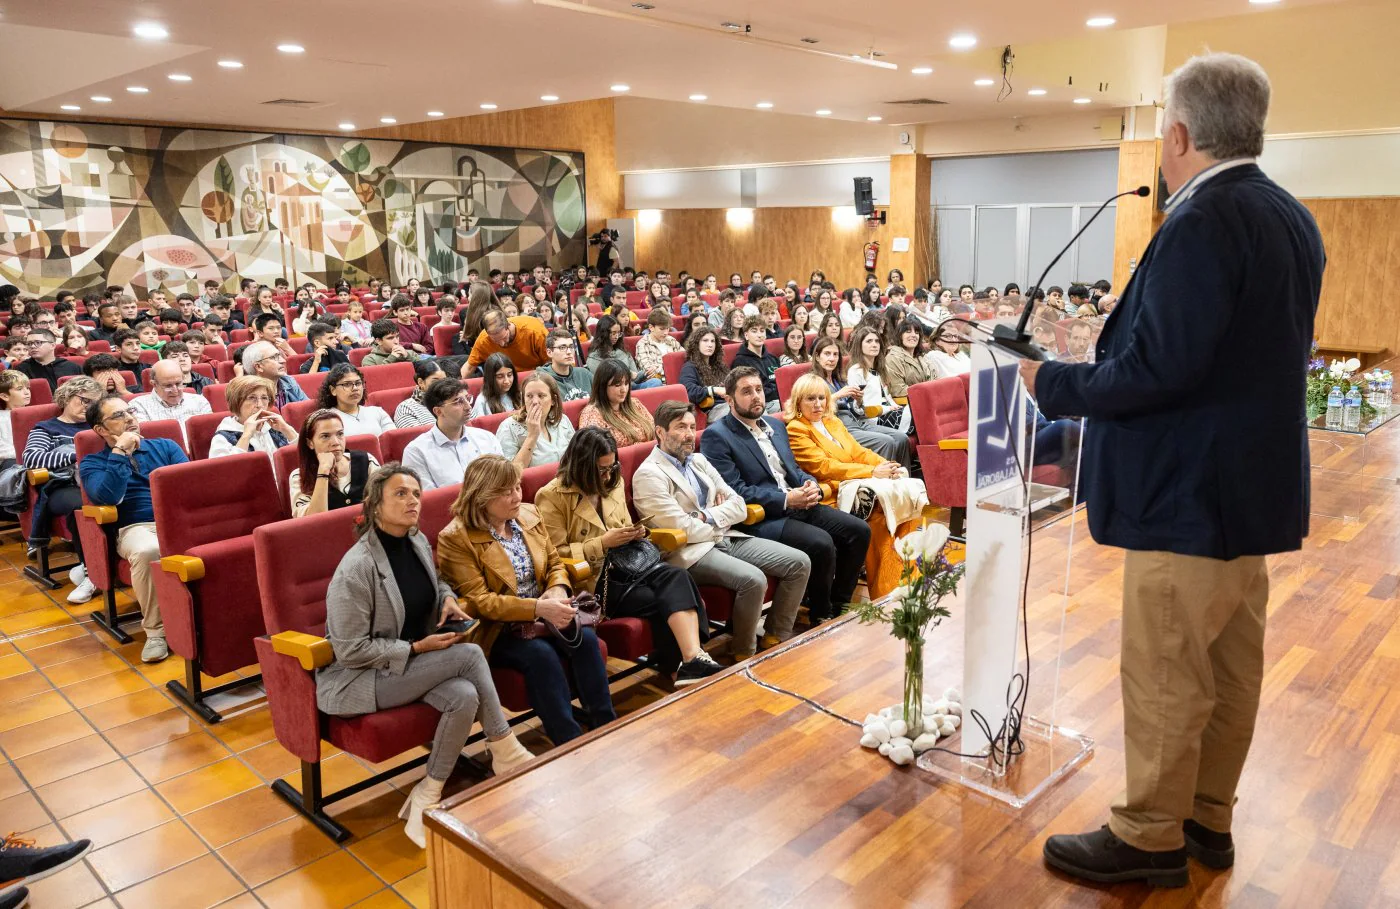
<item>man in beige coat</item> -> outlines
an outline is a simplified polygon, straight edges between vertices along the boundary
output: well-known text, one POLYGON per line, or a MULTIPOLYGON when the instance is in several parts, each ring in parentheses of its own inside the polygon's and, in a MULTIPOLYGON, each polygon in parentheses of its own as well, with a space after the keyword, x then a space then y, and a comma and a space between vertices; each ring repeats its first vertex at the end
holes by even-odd
POLYGON ((665 401, 658 407, 655 417, 658 446, 638 468, 633 478, 633 504, 643 523, 652 528, 678 528, 686 532, 688 544, 666 555, 667 562, 689 571, 697 585, 722 587, 734 591, 732 653, 736 660, 749 659, 758 649, 762 607, 770 576, 778 582, 764 640, 767 647, 792 637, 794 621, 809 579, 811 564, 807 554, 781 543, 747 535, 741 531, 748 507, 695 448, 696 424, 693 406, 683 401, 665 401))

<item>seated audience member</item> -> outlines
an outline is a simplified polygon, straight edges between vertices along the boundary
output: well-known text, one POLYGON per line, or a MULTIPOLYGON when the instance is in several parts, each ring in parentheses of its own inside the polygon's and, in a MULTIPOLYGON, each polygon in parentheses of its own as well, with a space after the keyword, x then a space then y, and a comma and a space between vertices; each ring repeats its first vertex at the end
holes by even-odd
POLYGON ((559 462, 575 430, 568 417, 563 414, 559 387, 544 369, 536 372, 524 383, 522 390, 523 401, 513 415, 499 425, 496 434, 504 456, 511 459, 520 469, 559 462))
MULTIPOLYGON (((254 318, 251 335, 254 343, 261 342, 270 344, 287 359, 294 356, 296 351, 283 336, 283 323, 279 317, 271 313, 265 313, 254 318)), ((245 347, 231 352, 234 359, 239 360, 245 347)))
POLYGON ((31 399, 30 379, 22 373, 9 369, 0 371, 0 469, 8 468, 16 462, 17 455, 13 433, 12 412, 21 407, 29 406, 31 399))
POLYGON ((1014 320, 1017 315, 1016 303, 1004 297, 997 304, 995 308, 995 317, 999 320, 1014 320))
POLYGON ((764 391, 768 412, 777 413, 780 408, 775 376, 776 370, 780 364, 778 358, 767 352, 765 343, 767 338, 764 321, 761 316, 751 316, 746 319, 744 330, 744 343, 737 352, 732 364, 734 368, 745 366, 755 369, 764 383, 764 391))
MULTIPOLYGON (((971 368, 969 355, 965 350, 966 341, 959 319, 948 319, 934 333, 930 350, 923 357, 930 369, 931 378, 945 378, 969 373, 971 368)), ((1049 349, 1056 350, 1054 329, 1046 323, 1038 323, 1037 331, 1042 324, 1049 333, 1049 349)))
POLYGON ((886 353, 883 374, 888 384, 887 388, 889 395, 895 398, 907 398, 909 386, 930 380, 933 376, 931 368, 924 359, 921 351, 924 339, 920 323, 910 316, 902 320, 895 330, 896 343, 891 345, 886 353))
POLYGON ((545 364, 548 360, 546 345, 547 331, 539 321, 532 317, 508 317, 499 309, 485 311, 482 317, 482 331, 473 345, 464 370, 469 375, 491 355, 497 353, 504 353, 519 371, 532 370, 545 364))
POLYGON ((557 385, 564 400, 572 400, 589 397, 593 375, 589 369, 577 365, 577 347, 575 337, 567 328, 555 328, 547 337, 549 364, 541 370, 547 372, 557 385))
POLYGON ((631 378, 626 368, 613 359, 601 361, 594 373, 594 380, 589 402, 580 413, 580 429, 587 427, 600 428, 610 433, 618 448, 650 441, 654 433, 654 425, 650 414, 632 398, 631 378))
POLYGON ((780 420, 765 415, 765 403, 761 378, 752 367, 735 367, 725 380, 731 408, 730 415, 706 428, 701 445, 702 453, 723 479, 746 502, 762 505, 766 519, 751 528, 754 535, 779 542, 806 553, 812 563, 807 591, 808 612, 814 624, 834 617, 851 599, 870 544, 870 528, 864 521, 821 504, 822 492, 815 478, 800 468, 793 457, 786 428, 780 420))
POLYGON ((685 386, 688 399, 697 409, 705 414, 708 422, 718 420, 728 413, 729 405, 724 396, 724 381, 728 371, 718 333, 712 328, 706 327, 693 332, 686 346, 687 358, 682 367, 679 378, 681 384, 685 386))
POLYGON ((1116 306, 1118 301, 1117 295, 1105 292, 1098 299, 1097 304, 1100 314, 1106 317, 1111 313, 1116 306))
POLYGON ((27 338, 29 345, 29 357, 15 367, 31 379, 43 379, 51 389, 57 388, 59 377, 81 375, 81 369, 78 365, 55 354, 55 336, 49 330, 39 329, 30 332, 27 338))
POLYGON ((398 428, 404 428, 431 424, 435 421, 433 416, 423 403, 423 397, 428 387, 435 381, 447 376, 437 361, 433 359, 421 359, 414 362, 414 373, 415 389, 411 396, 400 402, 394 413, 394 425, 398 428))
POLYGON ((113 336, 116 332, 124 327, 121 318, 119 307, 114 303, 109 302, 101 305, 98 310, 98 324, 89 334, 90 340, 97 340, 106 341, 115 348, 117 346, 113 340, 113 336))
POLYGON ((783 334, 784 344, 783 353, 779 358, 779 366, 785 366, 799 364, 808 364, 812 361, 807 348, 806 335, 802 327, 794 323, 788 327, 783 334))
POLYGON ((460 483, 467 466, 483 454, 502 454, 497 438, 489 432, 466 425, 471 402, 465 383, 457 379, 445 378, 433 382, 424 394, 423 405, 434 415, 434 427, 413 439, 404 451, 403 464, 415 472, 427 490, 460 483))
MULTIPOLYGON (((1066 354, 1060 358, 1063 362, 1080 363, 1086 363, 1093 362, 1094 356, 1092 348, 1094 333, 1094 326, 1090 322, 1079 319, 1069 326, 1066 344, 1066 354)), ((1081 312, 1090 305, 1089 304, 1081 307, 1081 312)))
POLYGON ((699 331, 704 328, 710 327, 707 315, 702 312, 691 314, 687 319, 686 325, 681 343, 683 348, 687 348, 689 340, 699 331))
POLYGON ((612 315, 605 315, 598 320, 589 349, 587 364, 590 371, 596 376, 602 363, 612 361, 624 368, 635 388, 657 387, 661 384, 660 380, 653 379, 643 373, 633 357, 626 351, 623 339, 623 327, 612 315))
POLYGON ((282 417, 274 405, 274 387, 271 381, 261 376, 248 375, 234 378, 226 387, 226 399, 231 414, 220 422, 211 441, 208 457, 213 458, 255 451, 269 454, 297 440, 297 433, 282 417))
POLYGON ((709 320, 711 327, 722 334, 729 324, 731 314, 738 308, 737 304, 738 296, 737 292, 728 288, 719 294, 719 304, 709 311, 709 320))
POLYGON ((283 307, 275 298, 274 291, 265 285, 261 285, 257 289, 254 300, 248 307, 248 315, 257 324, 259 316, 270 314, 276 316, 280 324, 285 327, 288 321, 283 307))
MULTIPOLYGON (((457 297, 450 293, 445 293, 433 304, 438 318, 438 324, 447 325, 455 324, 458 302, 457 297)), ((432 343, 432 329, 428 330, 428 342, 430 347, 432 343)), ((430 348, 428 353, 435 353, 430 348)))
MULTIPOLYGON (((1058 345, 1056 333, 1052 324, 1040 319, 1036 319, 1033 324, 1032 331, 1032 340, 1043 349, 1053 352, 1058 354, 1058 345)), ((953 345, 950 338, 947 345, 957 347, 960 351, 961 343, 953 345)), ((931 359, 934 350, 932 349, 925 356, 931 359)), ((970 361, 967 369, 970 371, 970 361)))
POLYGON ((772 296, 759 301, 759 317, 762 322, 766 339, 774 339, 782 337, 783 331, 778 325, 781 317, 778 300, 772 296))
POLYGON ((426 846, 421 814, 441 801, 443 786, 455 767, 476 721, 482 724, 495 773, 502 775, 533 757, 516 739, 505 719, 483 651, 463 633, 440 630, 444 623, 469 619, 449 585, 438 574, 431 547, 418 528, 423 488, 411 470, 393 463, 374 471, 367 484, 362 507, 364 520, 356 527, 359 538, 340 561, 326 593, 326 632, 335 660, 315 674, 318 709, 335 716, 357 716, 421 701, 440 711, 425 777, 415 785, 399 815, 406 819, 405 835, 420 848, 426 846))
POLYGON ((309 414, 301 430, 297 444, 299 465, 289 476, 287 487, 290 491, 292 517, 298 517, 361 504, 370 473, 380 466, 372 454, 358 450, 347 450, 343 414, 333 409, 320 409, 309 414))
POLYGON ((65 520, 79 565, 70 572, 70 579, 77 587, 68 598, 73 603, 87 602, 96 592, 95 586, 88 584, 81 542, 77 527, 77 515, 82 506, 81 492, 77 483, 75 438, 79 432, 91 428, 86 420, 87 407, 104 396, 101 387, 91 378, 77 376, 54 391, 53 399, 60 412, 57 416, 37 423, 30 431, 19 459, 26 469, 43 468, 49 472, 49 480, 39 487, 28 535, 28 550, 31 557, 50 542, 50 528, 54 518, 65 520))
POLYGON ((125 327, 134 329, 135 325, 140 321, 140 306, 132 295, 118 292, 112 299, 118 305, 122 322, 125 327))
POLYGON ((1064 307, 1065 313, 1070 316, 1076 316, 1080 306, 1090 304, 1090 290, 1082 284, 1073 284, 1068 291, 1068 301, 1064 307))
POLYGON ((380 318, 373 323, 371 331, 373 346, 361 363, 366 366, 373 366, 415 360, 415 355, 400 343, 398 323, 390 319, 380 318))
POLYGON ((885 353, 885 341, 879 329, 864 323, 852 331, 848 347, 851 362, 847 372, 847 383, 861 390, 860 405, 877 424, 909 434, 913 434, 912 415, 908 408, 893 401, 888 389, 888 381, 884 373, 885 353))
POLYGON ((468 356, 483 332, 483 322, 486 312, 493 310, 499 311, 500 307, 490 286, 478 280, 470 285, 467 296, 467 304, 458 321, 462 329, 453 340, 452 356, 468 356))
POLYGON ((594 730, 616 719, 609 688, 606 665, 593 627, 578 625, 567 570, 533 505, 521 505, 520 470, 502 456, 484 455, 468 466, 460 492, 452 508, 453 519, 437 538, 437 559, 444 579, 482 621, 469 633, 496 666, 516 670, 525 677, 527 697, 551 741, 559 746, 583 734, 570 703, 576 691, 589 724, 594 730))
POLYGON ((652 528, 675 528, 686 532, 687 544, 664 557, 668 563, 687 570, 698 585, 713 585, 734 591, 732 654, 737 661, 751 658, 760 646, 761 612, 770 576, 778 582, 762 645, 765 649, 790 638, 797 613, 808 584, 812 564, 805 554, 773 540, 750 536, 742 532, 747 503, 728 486, 703 455, 695 452, 695 421, 693 404, 665 400, 656 412, 657 447, 638 468, 633 479, 633 505, 642 522, 652 528))
POLYGON ((279 409, 291 402, 306 400, 306 395, 299 385, 286 374, 287 356, 268 341, 258 341, 248 345, 243 349, 241 357, 245 376, 260 377, 266 379, 273 385, 274 395, 272 406, 279 409))
POLYGON ((160 351, 165 342, 160 339, 160 330, 154 322, 147 320, 136 323, 134 330, 137 335, 140 350, 160 351))
MULTIPOLYGON (((324 305, 312 298, 310 290, 306 287, 300 287, 296 293, 294 303, 297 308, 297 315, 292 319, 290 330, 293 335, 306 335, 309 327, 319 318, 328 313, 324 305)), ((340 320, 336 318, 337 326, 340 320)))
POLYGON ((228 297, 222 296, 212 304, 209 316, 215 317, 223 323, 224 330, 229 331, 244 329, 246 325, 243 313, 233 307, 232 302, 228 297))
POLYGON ((638 341, 635 358, 640 372, 659 383, 664 383, 664 372, 662 359, 665 354, 682 350, 681 346, 670 334, 672 323, 669 307, 653 309, 646 319, 647 330, 638 341))
POLYGON ((318 393, 317 408, 334 410, 341 416, 347 436, 366 434, 379 435, 394 428, 394 423, 387 413, 380 407, 363 403, 366 393, 364 376, 355 366, 341 363, 328 373, 318 393))
POLYGON ((27 338, 11 336, 0 339, 0 367, 7 369, 15 369, 28 358, 29 348, 27 338))
POLYGON ((121 329, 113 335, 112 347, 116 354, 120 369, 130 371, 136 379, 136 387, 140 387, 141 373, 149 366, 140 359, 142 349, 140 340, 136 332, 130 329, 121 329))
MULTIPOLYGON (((415 308, 415 300, 405 295, 396 295, 391 302, 393 318, 399 334, 399 342, 403 347, 416 354, 429 356, 433 354, 430 328, 422 323, 415 308)), ((431 305, 431 291, 420 287, 420 293, 429 295, 429 302, 419 305, 431 305)))
POLYGON ((854 328, 863 318, 868 307, 866 299, 860 291, 854 288, 849 288, 841 293, 841 302, 838 311, 843 328, 854 328))
POLYGON ((179 309, 165 309, 160 314, 158 325, 160 334, 175 338, 190 327, 181 317, 179 309))
POLYGON ((225 323, 218 316, 211 314, 205 317, 202 329, 196 330, 196 333, 201 334, 206 344, 215 345, 213 344, 228 346, 228 338, 224 333, 225 323))
POLYGON ((355 347, 363 347, 368 346, 373 342, 372 323, 364 318, 365 307, 363 303, 357 299, 351 301, 345 314, 340 324, 340 330, 343 337, 355 347))
POLYGON ((744 335, 746 323, 750 317, 745 310, 736 308, 729 315, 724 326, 720 330, 720 336, 723 341, 743 344, 745 340, 744 335))
POLYGON ((149 422, 157 420, 177 420, 183 426, 188 419, 194 415, 211 413, 212 409, 209 401, 203 395, 187 392, 183 373, 178 362, 173 359, 162 359, 152 366, 152 392, 132 398, 130 408, 138 422, 149 422))
POLYGON ((894 550, 894 540, 918 528, 927 493, 922 480, 909 478, 908 472, 896 462, 889 461, 860 445, 835 415, 830 387, 818 376, 809 373, 798 378, 784 412, 793 456, 799 467, 830 488, 822 503, 867 520, 871 530, 871 543, 866 560, 867 585, 872 599, 885 595, 898 586, 903 561, 894 550))
POLYGON ((120 362, 113 354, 99 353, 88 357, 82 366, 83 374, 96 380, 105 394, 139 393, 141 389, 137 387, 129 387, 125 384, 120 362))
POLYGON ((633 523, 628 511, 615 442, 610 434, 599 428, 585 428, 576 433, 562 459, 559 474, 537 493, 535 504, 552 543, 563 554, 599 567, 578 587, 598 593, 608 616, 644 618, 651 624, 657 669, 673 675, 677 688, 692 684, 722 670, 701 647, 708 638, 708 624, 696 582, 681 568, 662 562, 629 584, 610 576, 616 569, 604 567, 608 551, 646 538, 648 531, 642 523, 633 523), (599 573, 608 581, 598 585, 599 573))
POLYGON ((141 652, 142 662, 159 663, 169 655, 153 577, 154 565, 161 557, 154 518, 150 482, 151 473, 162 467, 186 462, 188 458, 175 442, 163 438, 142 439, 136 413, 119 396, 107 395, 88 406, 86 419, 107 447, 84 458, 80 468, 82 488, 95 505, 116 505, 118 515, 116 544, 117 554, 129 564, 132 582, 131 587, 140 608, 146 639, 141 652))
POLYGON ((333 326, 320 321, 313 321, 305 329, 308 345, 308 350, 312 355, 311 359, 302 363, 299 370, 303 374, 318 372, 328 372, 336 365, 350 365, 348 356, 341 347, 338 329, 333 326))
POLYGON ((482 367, 482 387, 470 414, 470 418, 515 411, 521 406, 521 392, 519 388, 518 375, 515 367, 507 356, 497 353, 488 357, 482 367))
MULTIPOLYGON (((189 342, 181 340, 171 340, 162 351, 162 359, 172 361, 179 367, 182 378, 182 382, 186 389, 197 394, 202 392, 203 388, 214 383, 209 377, 194 371, 193 367, 196 362, 190 345, 195 342, 202 351, 203 341, 189 342)), ((198 332, 187 332, 186 335, 198 336, 198 332)))

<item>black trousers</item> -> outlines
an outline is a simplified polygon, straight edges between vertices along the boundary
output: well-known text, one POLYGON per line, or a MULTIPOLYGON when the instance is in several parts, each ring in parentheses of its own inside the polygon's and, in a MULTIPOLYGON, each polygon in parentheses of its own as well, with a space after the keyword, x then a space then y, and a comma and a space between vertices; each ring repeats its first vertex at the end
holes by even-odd
POLYGON ((82 494, 75 482, 64 484, 54 484, 54 489, 45 489, 45 494, 41 496, 33 515, 33 522, 31 527, 30 540, 37 543, 50 541, 50 522, 55 518, 63 518, 72 538, 72 545, 80 563, 84 563, 82 547, 77 525, 77 516, 82 506, 82 494))
MULTIPOLYGON (((667 673, 674 672, 682 661, 682 653, 667 620, 674 613, 693 610, 697 613, 701 643, 709 639, 708 621, 698 588, 688 572, 662 561, 642 581, 628 589, 613 578, 608 578, 605 608, 609 617, 633 617, 646 619, 650 623, 658 670, 667 673)), ((602 592, 601 580, 597 589, 602 592)))
POLYGON ((810 509, 789 511, 784 520, 764 522, 756 527, 756 535, 796 548, 809 556, 812 566, 807 589, 808 613, 814 622, 828 619, 839 613, 840 608, 851 601, 870 543, 870 530, 867 523, 849 514, 824 505, 817 505, 810 509))

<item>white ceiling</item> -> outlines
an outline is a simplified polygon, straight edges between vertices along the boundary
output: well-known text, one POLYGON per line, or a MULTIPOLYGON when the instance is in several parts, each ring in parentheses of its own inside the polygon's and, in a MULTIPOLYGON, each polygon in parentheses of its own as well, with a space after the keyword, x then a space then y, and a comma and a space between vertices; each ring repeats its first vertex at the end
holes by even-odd
MULTIPOLYGON (((685 102, 691 93, 705 93, 709 105, 749 108, 764 100, 779 111, 807 116, 824 107, 838 120, 881 116, 887 124, 1068 111, 1077 96, 1109 109, 1153 101, 1159 89, 1166 24, 1273 10, 1238 0, 1182 0, 1170 5, 1140 0, 991 0, 981 3, 886 0, 875 4, 833 0, 654 0, 655 9, 641 12, 627 0, 400 0, 393 4, 356 0, 312 4, 303 0, 246 0, 233 4, 193 0, 21 0, 4 5, 0 26, 0 109, 57 114, 63 104, 78 104, 81 115, 323 131, 351 121, 360 129, 378 128, 384 115, 412 123, 436 109, 450 117, 482 113, 481 103, 495 103, 499 110, 539 106, 542 93, 570 101, 609 96, 612 83, 628 83, 634 96, 685 102), (1009 97, 998 103, 1000 49, 1010 43, 1016 56, 1009 97), (157 22, 170 32, 167 40, 134 39, 132 29, 137 22, 157 22), (897 71, 842 60, 874 49, 897 71), (978 36, 974 51, 951 51, 947 41, 956 32, 978 36), (884 103, 909 98, 945 100, 947 106, 911 108, 884 103), (262 104, 279 97, 317 102, 310 111, 262 104), (1107 30, 1088 29, 1087 17, 1115 16, 1118 24, 1107 30), (725 20, 752 26, 749 39, 718 27, 725 20), (303 45, 307 52, 293 57, 274 49, 284 41, 303 45), (240 70, 220 69, 218 59, 239 59, 240 70), (932 75, 912 75, 911 67, 933 66, 932 75), (171 82, 169 73, 189 74, 192 82, 171 82), (128 94, 128 85, 146 86, 149 94, 128 94), (1048 90, 1042 98, 1024 94, 1032 86, 1048 90), (995 78, 993 87, 974 87, 973 80, 995 78), (109 95, 111 103, 94 103, 91 95, 109 95)), ((1328 0, 1284 0, 1291 6, 1328 0)))

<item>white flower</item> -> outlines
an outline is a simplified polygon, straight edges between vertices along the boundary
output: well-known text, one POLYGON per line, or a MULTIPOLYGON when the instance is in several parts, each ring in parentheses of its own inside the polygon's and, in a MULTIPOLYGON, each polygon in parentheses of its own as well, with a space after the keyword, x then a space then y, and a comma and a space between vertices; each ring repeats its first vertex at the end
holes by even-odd
POLYGON ((921 557, 935 559, 949 538, 948 528, 943 524, 931 523, 897 541, 895 545, 896 550, 905 560, 912 560, 921 557))
POLYGON ((1359 359, 1355 358, 1349 358, 1343 365, 1345 372, 1350 373, 1358 369, 1361 365, 1359 359))

